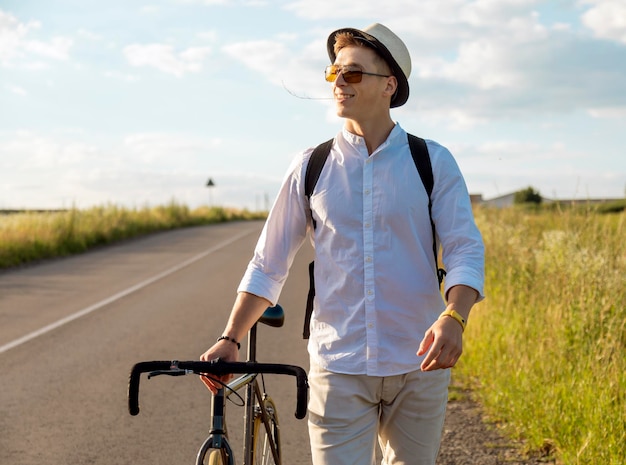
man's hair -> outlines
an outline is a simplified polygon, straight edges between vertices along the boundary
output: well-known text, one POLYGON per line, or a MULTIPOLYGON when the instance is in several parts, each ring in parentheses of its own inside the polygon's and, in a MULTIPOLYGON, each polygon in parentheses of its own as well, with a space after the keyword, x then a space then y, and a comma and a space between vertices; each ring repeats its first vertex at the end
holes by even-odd
POLYGON ((376 48, 371 45, 366 41, 354 36, 351 32, 340 32, 335 35, 334 52, 336 57, 340 50, 348 46, 363 47, 367 47, 375 52, 377 65, 378 64, 384 68, 380 71, 391 74, 393 69, 381 55, 376 48))

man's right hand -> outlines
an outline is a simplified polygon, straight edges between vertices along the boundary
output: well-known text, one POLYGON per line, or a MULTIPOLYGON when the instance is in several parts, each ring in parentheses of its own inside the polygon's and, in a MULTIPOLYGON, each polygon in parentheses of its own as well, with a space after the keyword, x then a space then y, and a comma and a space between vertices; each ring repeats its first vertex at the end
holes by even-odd
MULTIPOLYGON (((267 307, 272 305, 268 300, 246 292, 239 292, 237 297, 227 324, 223 333, 224 336, 235 337, 236 342, 241 340, 239 336, 244 337, 250 329, 259 319, 267 307)), ((228 362, 234 362, 239 361, 238 344, 232 340, 223 339, 219 341, 199 357, 201 361, 209 361, 219 359, 228 362)), ((232 379, 233 375, 224 375, 222 376, 212 376, 219 381, 212 380, 207 376, 201 376, 201 380, 211 392, 216 393, 219 388, 223 387, 220 383, 225 383, 232 379)))
MULTIPOLYGON (((213 345, 213 346, 200 356, 200 361, 209 361, 217 359, 220 359, 227 362, 235 362, 239 360, 239 353, 237 345, 230 341, 226 340, 222 340, 213 345)), ((227 383, 232 379, 233 375, 232 374, 219 376, 214 375, 206 376, 202 375, 200 378, 207 388, 214 394, 216 394, 219 388, 223 387, 221 383, 227 383)))

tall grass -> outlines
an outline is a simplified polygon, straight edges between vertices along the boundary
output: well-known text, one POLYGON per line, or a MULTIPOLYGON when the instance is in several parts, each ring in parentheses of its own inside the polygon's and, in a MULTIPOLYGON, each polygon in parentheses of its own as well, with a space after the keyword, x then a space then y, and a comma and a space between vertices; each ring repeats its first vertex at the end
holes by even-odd
POLYGON ((507 425, 510 434, 524 439, 530 449, 551 450, 564 464, 621 465, 626 464, 626 214, 600 215, 591 211, 532 211, 513 208, 504 210, 484 209, 477 211, 477 219, 486 244, 486 300, 473 310, 466 333, 465 353, 454 375, 476 387, 475 392, 493 419, 507 425))
MULTIPOLYGON (((524 439, 529 449, 551 451, 557 455, 561 463, 580 465, 625 465, 626 459, 626 214, 600 215, 590 210, 480 209, 475 213, 486 244, 486 300, 473 310, 466 333, 465 354, 455 370, 455 377, 473 388, 492 419, 507 427, 509 434, 524 439)), ((233 220, 263 218, 264 214, 253 214, 220 208, 208 208, 192 211, 183 206, 172 204, 162 207, 128 210, 113 206, 46 214, 19 214, 0 217, 0 267, 13 266, 33 260, 80 252, 94 246, 159 230, 233 220)))
POLYGON ((164 206, 127 209, 111 205, 83 210, 73 209, 66 211, 47 213, 20 213, 0 216, 0 268, 7 268, 37 260, 83 252, 98 245, 102 245, 156 231, 235 220, 261 219, 265 214, 217 207, 206 207, 194 210, 174 203, 164 206))

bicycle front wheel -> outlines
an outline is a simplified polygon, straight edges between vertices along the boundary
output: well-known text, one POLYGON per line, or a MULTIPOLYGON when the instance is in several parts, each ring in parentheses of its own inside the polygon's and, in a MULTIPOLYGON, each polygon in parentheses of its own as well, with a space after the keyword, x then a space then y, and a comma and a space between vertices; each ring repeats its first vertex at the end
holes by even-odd
POLYGON ((252 463, 256 465, 276 465, 280 463, 279 459, 275 459, 272 449, 273 444, 277 456, 280 457, 280 443, 279 426, 276 406, 270 397, 263 398, 263 404, 267 413, 267 424, 264 423, 261 413, 261 408, 257 405, 255 409, 254 428, 253 459, 252 463))
POLYGON ((207 465, 227 465, 227 462, 224 462, 221 451, 219 450, 213 450, 208 454, 208 458, 207 465))
POLYGON ((197 457, 196 465, 232 465, 234 462, 232 456, 232 451, 225 437, 223 438, 222 449, 217 449, 212 446, 212 438, 209 437, 200 450, 197 457))

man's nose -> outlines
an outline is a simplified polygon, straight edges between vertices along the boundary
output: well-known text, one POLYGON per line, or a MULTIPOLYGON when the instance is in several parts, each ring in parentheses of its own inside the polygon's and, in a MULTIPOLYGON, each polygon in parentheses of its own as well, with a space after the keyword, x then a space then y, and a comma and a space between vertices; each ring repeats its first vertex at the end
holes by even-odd
POLYGON ((342 70, 340 70, 337 72, 337 76, 335 82, 336 85, 340 85, 342 86, 347 84, 343 76, 344 71, 342 70), (340 81, 341 79, 341 83, 340 81))

